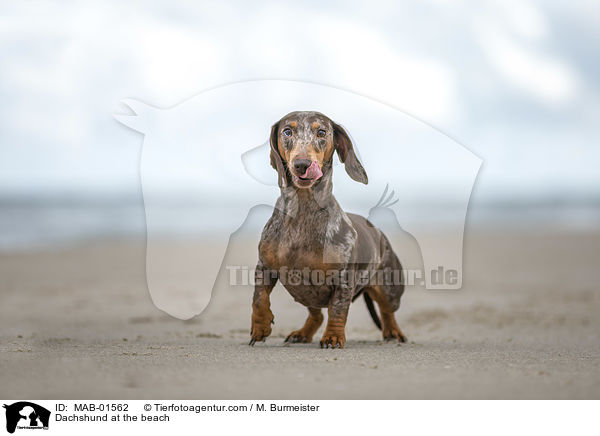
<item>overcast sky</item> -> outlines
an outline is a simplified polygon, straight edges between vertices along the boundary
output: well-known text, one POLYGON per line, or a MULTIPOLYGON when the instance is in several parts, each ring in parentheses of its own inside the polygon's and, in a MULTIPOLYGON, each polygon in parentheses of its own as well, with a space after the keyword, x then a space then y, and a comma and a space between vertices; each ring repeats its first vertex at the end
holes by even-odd
POLYGON ((120 194, 139 193, 139 161, 142 136, 118 123, 111 114, 125 111, 119 100, 132 97, 158 107, 170 107, 215 86, 255 79, 289 79, 328 85, 355 92, 407 112, 465 145, 484 161, 476 192, 481 197, 600 195, 600 3, 593 1, 532 2, 528 1, 451 2, 439 0, 412 2, 166 2, 2 2, 0 12, 0 192, 7 194, 60 192, 120 194))

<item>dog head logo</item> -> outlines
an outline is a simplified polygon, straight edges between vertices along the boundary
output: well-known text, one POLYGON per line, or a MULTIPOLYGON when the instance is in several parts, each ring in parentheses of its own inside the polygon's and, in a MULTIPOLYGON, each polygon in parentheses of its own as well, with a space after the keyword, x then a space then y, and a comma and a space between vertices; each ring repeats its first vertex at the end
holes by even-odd
MULTIPOLYGON (((423 265, 423 283, 427 289, 460 289, 462 285, 462 259, 463 233, 469 199, 482 161, 466 148, 429 125, 399 110, 360 95, 334 88, 302 82, 268 80, 238 83, 208 90, 170 109, 159 109, 135 100, 122 100, 133 114, 114 116, 118 121, 144 135, 140 166, 147 230, 146 275, 151 298, 158 308, 179 319, 188 319, 200 313, 207 307, 220 276, 226 268, 230 244, 227 239, 210 238, 210 245, 191 241, 190 235, 198 235, 200 240, 216 234, 215 225, 223 234, 232 235, 249 222, 253 211, 264 205, 273 208, 279 193, 278 174, 271 166, 270 127, 286 113, 308 109, 321 112, 343 126, 354 146, 354 152, 368 174, 368 184, 356 183, 346 174, 337 156, 334 160, 333 184, 337 201, 347 210, 365 216, 390 218, 387 223, 373 222, 387 234, 397 230, 415 244, 423 265), (175 232, 186 229, 186 236, 174 244, 165 239, 165 226, 175 232), (444 244, 432 236, 431 225, 444 219, 444 244), (186 207, 176 207, 173 192, 185 196, 186 207), (439 270, 452 271, 452 281, 439 281, 439 270), (394 196, 377 204, 387 186, 394 196), (196 205, 201 212, 193 217, 189 212, 189 205, 196 205)), ((238 249, 235 265, 256 266, 257 255, 254 249, 242 260, 238 249)), ((255 232, 257 238, 270 213, 269 212, 255 232)))
POLYGON ((48 429, 51 412, 45 408, 34 403, 22 401, 23 402, 17 402, 10 405, 2 405, 6 410, 6 428, 9 433, 14 433, 17 428, 22 429, 48 429))

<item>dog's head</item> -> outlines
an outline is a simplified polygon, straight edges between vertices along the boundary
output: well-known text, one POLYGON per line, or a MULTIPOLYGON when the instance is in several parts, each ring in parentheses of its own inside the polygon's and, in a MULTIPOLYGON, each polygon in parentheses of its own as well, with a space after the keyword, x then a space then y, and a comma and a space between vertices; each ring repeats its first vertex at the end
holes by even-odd
POLYGON ((280 187, 287 187, 290 183, 299 188, 309 188, 318 183, 324 172, 330 169, 334 151, 338 153, 339 159, 345 166, 346 171, 351 178, 366 185, 368 181, 366 172, 357 158, 351 141, 345 130, 326 116, 318 112, 306 111, 299 111, 287 114, 272 126, 270 139, 271 151, 271 165, 278 171, 279 183, 280 187))

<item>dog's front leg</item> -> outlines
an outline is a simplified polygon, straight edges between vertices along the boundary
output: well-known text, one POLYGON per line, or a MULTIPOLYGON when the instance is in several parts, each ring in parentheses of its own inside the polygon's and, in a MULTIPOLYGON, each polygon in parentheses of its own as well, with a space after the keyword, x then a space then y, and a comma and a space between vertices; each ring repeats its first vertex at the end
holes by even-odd
POLYGON ((321 348, 344 348, 346 340, 345 333, 345 327, 348 313, 352 298, 352 287, 345 275, 346 271, 342 271, 339 279, 339 283, 334 286, 333 294, 328 306, 328 322, 323 336, 320 342, 321 348))
POLYGON ((264 341, 271 333, 271 326, 274 322, 274 316, 270 308, 270 294, 277 281, 277 277, 274 271, 267 269, 259 260, 255 274, 255 289, 252 306, 251 329, 251 338, 249 345, 253 346, 258 341, 264 341))

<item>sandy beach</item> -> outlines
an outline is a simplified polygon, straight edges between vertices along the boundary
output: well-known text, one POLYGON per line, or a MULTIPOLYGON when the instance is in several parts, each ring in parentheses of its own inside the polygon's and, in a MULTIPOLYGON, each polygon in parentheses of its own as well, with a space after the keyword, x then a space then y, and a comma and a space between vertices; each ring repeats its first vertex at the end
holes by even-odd
POLYGON ((145 242, 136 240, 90 242, 60 249, 0 256, 1 297, 0 314, 0 396, 4 398, 62 399, 166 398, 203 399, 255 398, 260 399, 444 399, 448 398, 513 399, 533 398, 600 399, 600 288, 597 281, 600 256, 600 233, 585 231, 479 229, 466 232, 464 251, 464 287, 458 291, 426 291, 419 287, 407 290, 396 318, 409 339, 408 344, 383 343, 361 300, 352 305, 347 331, 348 342, 344 350, 320 350, 317 344, 283 345, 284 336, 301 325, 307 312, 278 286, 273 293, 272 305, 276 323, 271 337, 264 344, 248 347, 251 294, 245 291, 223 291, 203 315, 185 322, 168 316, 152 305, 145 282, 145 242))

